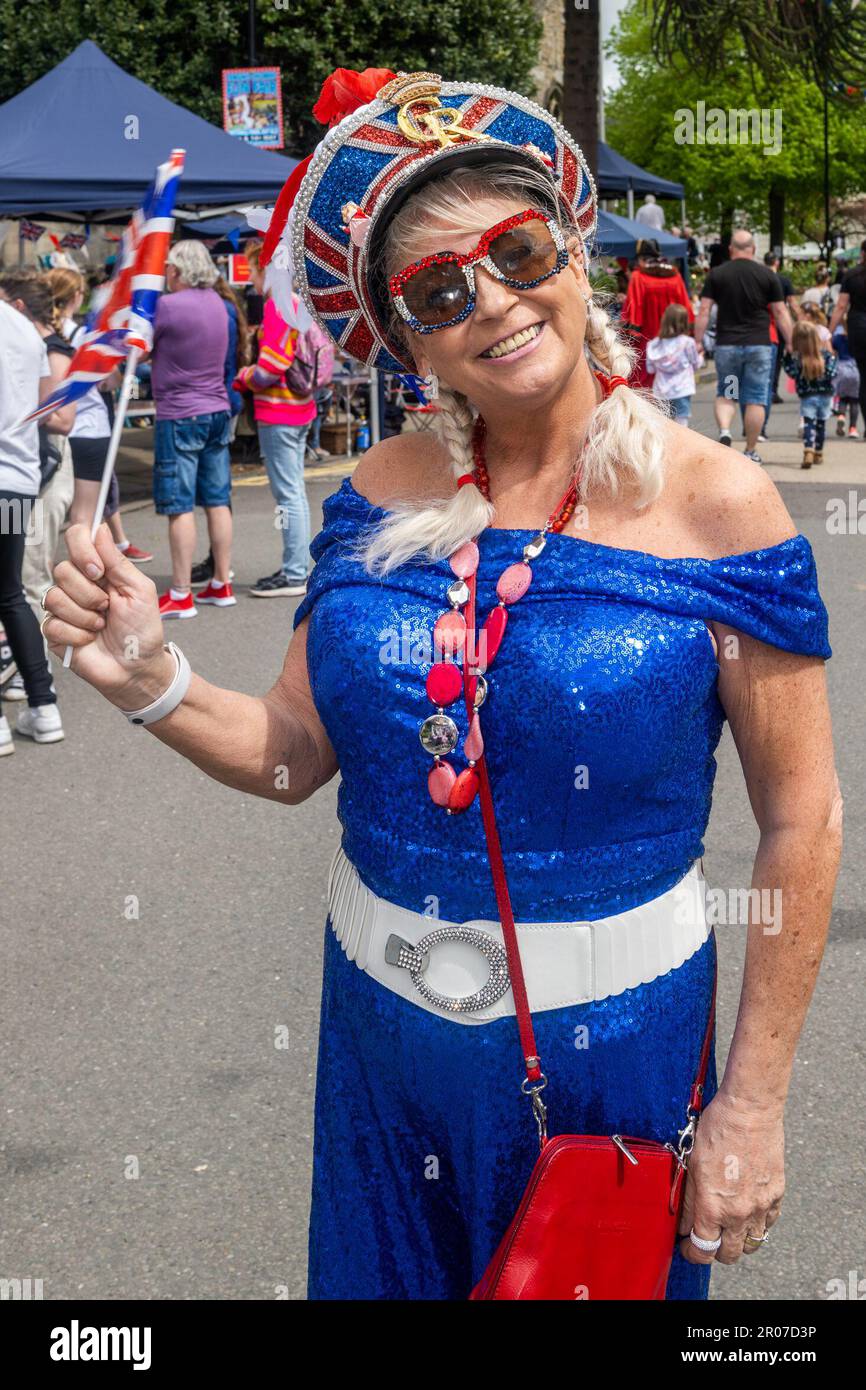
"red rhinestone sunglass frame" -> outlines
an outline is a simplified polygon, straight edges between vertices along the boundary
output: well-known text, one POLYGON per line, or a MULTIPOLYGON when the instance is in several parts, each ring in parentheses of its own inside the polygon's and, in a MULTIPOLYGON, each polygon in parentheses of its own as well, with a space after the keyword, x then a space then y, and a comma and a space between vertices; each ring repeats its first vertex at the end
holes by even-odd
POLYGON ((453 326, 464 320, 473 312, 476 302, 475 267, 479 265, 499 282, 518 289, 530 289, 559 273, 567 265, 569 254, 565 235, 556 220, 537 209, 529 208, 504 220, 486 231, 472 250, 462 255, 449 251, 430 254, 389 278, 389 290, 394 304, 401 318, 415 331, 425 334, 453 326), (460 270, 468 290, 468 300, 459 313, 445 322, 425 325, 407 306, 403 293, 406 284, 420 272, 432 265, 452 264, 460 270), (530 221, 538 221, 546 226, 557 252, 556 261, 549 271, 528 281, 508 277, 495 263, 490 254, 491 245, 500 236, 530 221))

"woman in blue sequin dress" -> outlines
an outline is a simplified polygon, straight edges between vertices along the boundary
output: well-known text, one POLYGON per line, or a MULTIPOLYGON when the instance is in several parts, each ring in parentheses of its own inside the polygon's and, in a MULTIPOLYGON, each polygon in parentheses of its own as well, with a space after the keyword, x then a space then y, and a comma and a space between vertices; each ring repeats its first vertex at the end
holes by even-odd
MULTIPOLYGON (((707 931, 672 958, 671 896, 698 874, 723 722, 730 721, 760 835, 751 888, 780 893, 785 921, 751 918, 740 1011, 720 1085, 711 1060, 666 1297, 706 1298, 711 1266, 756 1250, 780 1214, 784 1183, 782 1114, 797 1040, 821 957, 838 857, 839 811, 822 666, 831 651, 810 548, 758 466, 673 424, 624 384, 604 395, 598 381, 627 376, 630 362, 585 276, 589 184, 569 190, 572 222, 549 192, 576 147, 546 113, 509 94, 450 86, 446 99, 467 132, 482 118, 495 148, 482 169, 469 134, 426 151, 437 100, 428 96, 414 137, 405 85, 339 121, 308 171, 296 205, 296 269, 305 298, 343 347, 362 322, 394 363, 440 383, 436 430, 377 444, 328 501, 281 681, 260 701, 192 679, 183 699, 149 726, 157 737, 227 784, 296 805, 339 771, 340 851, 331 877, 317 1082, 309 1294, 312 1299, 465 1299, 481 1276, 518 1204, 538 1148, 520 1083, 513 1000, 463 1015, 429 1002, 376 938, 380 918, 416 939, 437 923, 498 929, 498 912, 478 802, 451 816, 427 794, 430 759, 417 734, 431 707, 424 685, 434 657, 429 638, 454 576, 448 557, 476 535, 478 613, 494 608, 498 576, 524 553, 580 465, 580 506, 560 533, 549 533, 491 670, 481 725, 515 919, 535 962, 528 987, 555 1133, 632 1134, 670 1142, 680 1130, 711 1003, 717 946, 707 931), (383 288, 389 276, 442 251, 466 256, 487 230, 529 208, 561 217, 569 251, 560 266, 523 289, 476 265, 473 308, 437 332, 401 327, 383 288), (371 193, 379 144, 415 141, 438 168, 378 204, 371 193), (472 465, 470 431, 475 413, 485 420, 489 502, 472 465), (594 942, 583 987, 569 952, 583 932, 594 942), (360 279, 368 286, 356 320, 338 320, 360 279), (379 216, 371 239, 350 225, 363 206, 379 216), (565 953, 561 979, 545 965, 546 942, 565 953)), ((127 712, 161 700, 174 675, 147 578, 75 527, 47 604, 49 644, 76 646, 73 668, 127 712), (141 655, 133 666, 122 645, 133 630, 141 655), (86 577, 90 563, 106 574, 101 586, 86 577)), ((470 730, 460 701, 449 709, 463 740, 470 730)))

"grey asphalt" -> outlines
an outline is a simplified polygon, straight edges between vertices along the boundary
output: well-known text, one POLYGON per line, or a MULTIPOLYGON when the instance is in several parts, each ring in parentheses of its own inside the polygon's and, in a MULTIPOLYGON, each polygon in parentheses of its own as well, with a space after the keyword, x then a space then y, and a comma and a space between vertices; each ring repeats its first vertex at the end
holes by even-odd
MULTIPOLYGON (((303 1299, 317 1021, 327 868, 337 840, 334 782, 298 808, 284 808, 224 789, 138 730, 75 678, 57 671, 67 740, 49 748, 18 741, 16 755, 0 762, 3 820, 0 860, 3 1090, 0 1148, 0 1277, 43 1279, 46 1299, 303 1299)), ((847 801, 847 844, 825 962, 795 1064, 787 1121, 789 1190, 771 1250, 714 1275, 714 1299, 826 1299, 829 1280, 866 1276, 863 1234, 862 1041, 864 890, 863 613, 866 577, 863 537, 828 535, 825 506, 840 486, 814 480, 780 485, 797 523, 813 544, 831 617, 835 656, 829 665, 840 774, 847 801)), ((276 676, 290 635, 294 600, 251 601, 243 589, 278 563, 270 493, 249 484, 235 491, 238 607, 205 611, 173 633, 198 671, 215 682, 255 694, 276 676)), ((711 885, 747 886, 757 837, 731 739, 726 733, 720 750, 717 792, 704 861, 711 885)), ((720 1062, 735 1021, 745 929, 721 928, 720 1062)), ((144 507, 127 513, 128 534, 157 553, 149 572, 164 579, 167 548, 164 523, 144 507)), ((315 525, 338 476, 309 480, 315 525)), ((794 407, 785 405, 776 431, 796 449, 794 407)), ((710 431, 708 388, 702 387, 694 424, 710 431)))

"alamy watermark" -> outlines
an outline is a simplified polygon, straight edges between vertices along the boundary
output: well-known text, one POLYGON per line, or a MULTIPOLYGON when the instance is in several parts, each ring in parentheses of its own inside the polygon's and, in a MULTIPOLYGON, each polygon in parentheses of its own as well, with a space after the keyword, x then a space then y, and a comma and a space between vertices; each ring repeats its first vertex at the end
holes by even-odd
POLYGON ((674 114, 674 141, 681 145, 743 145, 748 144, 761 146, 764 157, 777 157, 782 147, 782 108, 741 108, 725 110, 714 107, 707 109, 706 101, 698 101, 695 108, 678 108, 674 114))

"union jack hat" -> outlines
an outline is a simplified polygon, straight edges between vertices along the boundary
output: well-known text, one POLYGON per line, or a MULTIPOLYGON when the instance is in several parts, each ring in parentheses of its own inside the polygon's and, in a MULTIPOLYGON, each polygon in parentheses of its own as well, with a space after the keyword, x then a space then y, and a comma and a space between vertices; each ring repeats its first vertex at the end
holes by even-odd
POLYGON ((552 192, 568 225, 576 227, 585 243, 591 240, 596 224, 596 189, 582 152, 563 126, 535 102, 509 91, 488 85, 446 82, 433 73, 396 74, 376 69, 360 74, 340 69, 325 83, 314 114, 332 125, 315 152, 294 172, 276 205, 261 257, 265 264, 283 237, 297 290, 310 312, 343 351, 367 365, 391 372, 413 371, 404 346, 389 330, 388 301, 370 273, 385 231, 393 216, 423 183, 458 166, 477 166, 506 157, 548 171, 552 192))

